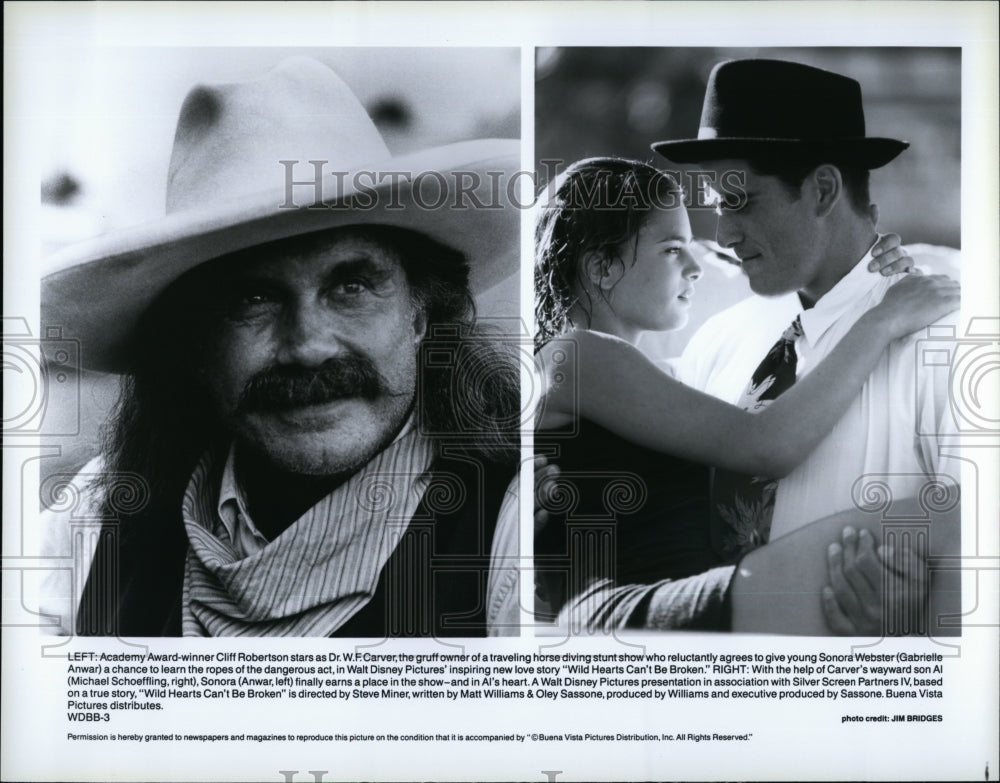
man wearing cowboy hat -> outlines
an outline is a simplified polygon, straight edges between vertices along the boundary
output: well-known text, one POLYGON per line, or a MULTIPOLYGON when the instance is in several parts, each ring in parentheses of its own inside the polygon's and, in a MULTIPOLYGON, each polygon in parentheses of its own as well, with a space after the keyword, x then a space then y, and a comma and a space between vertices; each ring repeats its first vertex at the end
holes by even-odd
POLYGON ((57 600, 43 607, 63 617, 63 631, 101 635, 471 636, 512 632, 516 617, 516 504, 507 488, 516 467, 520 402, 516 366, 501 342, 476 330, 474 296, 516 271, 518 215, 494 184, 515 171, 519 153, 516 141, 480 140, 393 157, 357 98, 335 73, 314 60, 295 57, 253 82, 195 87, 181 109, 167 183, 167 216, 158 224, 67 250, 43 281, 42 322, 80 340, 83 366, 122 374, 121 396, 105 433, 102 454, 73 484, 83 499, 74 511, 49 517, 47 554, 75 557, 85 575, 79 597, 66 580, 53 579, 57 600), (70 516, 104 519, 96 549, 72 549, 70 516), (430 174, 437 192, 428 196, 418 185, 430 174))
MULTIPOLYGON (((816 366, 865 311, 877 305, 896 279, 871 273, 877 214, 869 198, 869 171, 887 164, 909 146, 906 141, 866 136, 860 85, 854 79, 799 63, 754 59, 720 63, 710 75, 697 139, 658 142, 652 148, 674 163, 697 163, 713 175, 716 183, 738 183, 718 207, 717 242, 737 255, 755 295, 709 320, 690 341, 679 368, 686 383, 733 403, 755 405, 747 396, 750 377, 761 386, 761 362, 782 336, 792 380, 816 366)), ((810 457, 775 486, 759 478, 743 482, 717 473, 713 494, 713 541, 732 558, 742 553, 734 541, 768 542, 799 530, 806 523, 850 509, 856 519, 880 487, 889 493, 886 518, 898 514, 905 503, 912 518, 943 516, 933 530, 930 553, 958 554, 958 500, 957 463, 939 448, 957 428, 950 409, 948 369, 922 362, 916 336, 893 343, 848 412, 810 457), (929 490, 947 499, 924 503, 929 490)), ((856 563, 874 560, 881 515, 875 512, 873 532, 848 528, 841 543, 830 546, 831 574, 849 582, 857 578, 856 563)), ((852 590, 825 593, 824 609, 834 630, 850 631, 857 626, 846 618, 859 610, 852 590)), ((734 624, 739 629, 741 613, 752 614, 747 625, 760 629, 769 609, 741 605, 739 577, 734 585, 734 624)), ((759 577, 775 570, 749 556, 739 571, 759 577)), ((950 587, 936 583, 937 599, 950 587)), ((766 594, 766 584, 751 588, 766 594)), ((851 524, 849 514, 838 525, 851 524)))

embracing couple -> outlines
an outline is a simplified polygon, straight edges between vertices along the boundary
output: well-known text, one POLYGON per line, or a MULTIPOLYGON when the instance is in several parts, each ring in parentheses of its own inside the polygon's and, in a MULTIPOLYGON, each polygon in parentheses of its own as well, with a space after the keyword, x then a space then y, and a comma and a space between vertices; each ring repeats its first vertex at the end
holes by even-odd
POLYGON ((797 63, 768 60, 739 60, 719 64, 709 79, 697 139, 655 143, 653 149, 672 163, 698 163, 713 183, 738 183, 717 200, 717 242, 738 257, 754 295, 704 324, 669 373, 635 347, 640 334, 683 327, 701 274, 681 188, 672 175, 637 161, 595 157, 570 165, 551 186, 536 223, 536 358, 546 394, 538 414, 535 450, 549 461, 537 473, 536 560, 538 616, 572 632, 683 628, 817 634, 947 633, 958 626, 958 574, 932 569, 936 556, 960 554, 958 488, 938 450, 938 439, 956 428, 949 409, 947 369, 919 361, 917 339, 926 327, 958 309, 959 286, 947 277, 917 275, 894 235, 879 236, 869 192, 869 171, 891 162, 908 143, 866 136, 860 85, 850 78, 797 63), (871 497, 875 488, 889 499, 881 504, 871 497))

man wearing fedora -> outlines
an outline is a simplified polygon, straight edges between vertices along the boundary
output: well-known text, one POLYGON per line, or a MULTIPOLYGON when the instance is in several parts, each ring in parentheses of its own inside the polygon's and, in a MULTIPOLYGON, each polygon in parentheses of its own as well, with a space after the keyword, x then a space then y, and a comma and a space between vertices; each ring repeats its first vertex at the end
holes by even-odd
POLYGON ((520 399, 516 363, 502 340, 477 328, 474 296, 516 272, 518 215, 494 183, 517 170, 519 143, 494 139, 465 142, 393 157, 356 96, 336 74, 315 60, 294 57, 255 81, 195 87, 181 107, 167 185, 167 216, 157 224, 71 248, 56 259, 42 286, 42 322, 80 341, 83 366, 121 374, 121 395, 103 434, 101 454, 73 482, 81 503, 46 518, 46 555, 76 558, 78 590, 65 572, 51 578, 43 611, 60 617, 63 632, 93 635, 475 636, 514 632, 517 621, 516 505, 510 489, 517 464, 520 399), (96 547, 73 545, 73 521, 102 519, 96 547), (417 186, 433 174, 433 197, 417 186))
MULTIPOLYGON (((869 196, 869 171, 889 163, 908 147, 907 141, 866 136, 860 84, 848 77, 794 62, 752 59, 717 64, 709 79, 697 139, 658 142, 652 148, 674 163, 697 163, 721 183, 717 233, 719 244, 735 253, 755 295, 710 319, 691 340, 679 365, 684 382, 753 411, 757 410, 818 364, 865 311, 877 305, 897 278, 872 274, 877 214, 869 196)), ((921 362, 916 335, 893 343, 847 413, 807 460, 781 481, 716 473, 713 486, 712 541, 721 555, 733 561, 757 546, 798 530, 806 523, 848 510, 856 512, 882 487, 892 502, 916 497, 911 513, 927 517, 926 493, 940 491, 947 499, 933 509, 948 516, 932 529, 931 553, 958 554, 958 500, 957 463, 942 456, 939 445, 957 429, 950 410, 948 368, 921 362)), ((833 588, 856 582, 855 561, 874 558, 878 542, 870 532, 849 527, 829 552, 833 588)), ((857 626, 844 615, 858 610, 853 590, 842 589, 825 593, 824 608, 833 628, 849 631, 857 626)), ((768 571, 750 557, 741 574, 768 571)), ((734 602, 734 623, 739 628, 741 603, 734 602)), ((760 629, 760 616, 749 624, 760 629)))
MULTIPOLYGON (((591 629, 643 628, 669 630, 684 628, 821 635, 954 634, 961 596, 957 570, 940 570, 927 580, 928 557, 960 555, 958 485, 938 447, 956 427, 949 408, 947 367, 921 364, 914 335, 892 344, 844 417, 808 459, 781 480, 713 471, 710 536, 720 562, 736 565, 643 586, 602 582, 576 596, 566 618, 591 629)), ((869 170, 888 163, 908 146, 906 142, 866 136, 859 84, 852 79, 801 64, 770 60, 739 60, 718 64, 709 78, 698 139, 655 143, 652 148, 675 163, 697 163, 719 192, 717 242, 736 253, 756 295, 706 321, 675 366, 683 382, 752 411, 760 410, 824 358, 864 312, 878 304, 895 279, 871 272, 882 266, 871 257, 879 238, 868 190, 869 170)))

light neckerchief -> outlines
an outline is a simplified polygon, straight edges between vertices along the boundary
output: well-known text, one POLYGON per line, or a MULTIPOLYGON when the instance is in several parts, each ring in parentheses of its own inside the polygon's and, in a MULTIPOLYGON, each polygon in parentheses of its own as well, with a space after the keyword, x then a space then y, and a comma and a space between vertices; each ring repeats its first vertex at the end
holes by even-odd
POLYGON ((412 426, 341 486, 322 499, 271 542, 249 554, 233 539, 233 528, 223 523, 212 457, 206 455, 195 470, 184 496, 182 513, 190 545, 186 559, 183 596, 183 632, 185 636, 329 636, 368 603, 375 592, 382 569, 406 530, 427 486, 433 453, 432 443, 412 426))

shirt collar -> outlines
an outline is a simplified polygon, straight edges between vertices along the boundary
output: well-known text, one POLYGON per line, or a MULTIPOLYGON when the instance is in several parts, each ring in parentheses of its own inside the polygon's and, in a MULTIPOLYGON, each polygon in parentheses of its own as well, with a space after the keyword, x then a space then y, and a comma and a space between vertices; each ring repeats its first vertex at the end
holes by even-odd
POLYGON ((848 310, 879 289, 889 286, 888 278, 868 271, 867 267, 873 257, 871 253, 881 236, 880 235, 865 254, 847 274, 809 309, 803 310, 800 317, 803 331, 803 339, 812 347, 848 310))
POLYGON ((226 529, 231 541, 236 541, 236 527, 240 519, 254 536, 264 538, 254 525, 247 511, 245 496, 236 478, 235 469, 235 444, 231 444, 229 449, 221 478, 219 495, 216 509, 218 517, 226 529))

